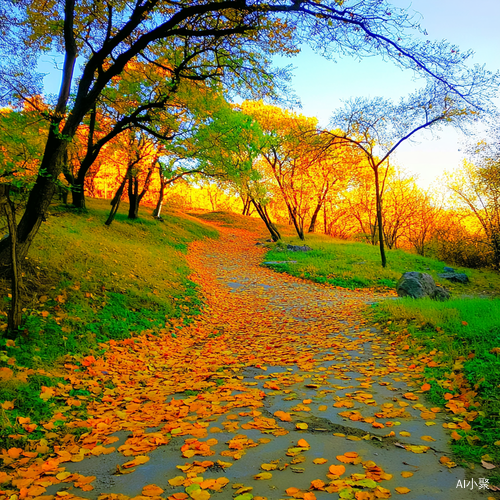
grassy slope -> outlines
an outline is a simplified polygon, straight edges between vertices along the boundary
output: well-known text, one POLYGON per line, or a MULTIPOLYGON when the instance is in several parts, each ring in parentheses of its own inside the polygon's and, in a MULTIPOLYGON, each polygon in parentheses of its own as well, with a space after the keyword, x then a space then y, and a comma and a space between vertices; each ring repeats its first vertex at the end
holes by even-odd
POLYGON ((270 249, 266 256, 266 261, 279 261, 296 260, 297 264, 280 264, 271 267, 294 275, 321 282, 353 289, 358 288, 383 286, 394 288, 397 281, 405 271, 419 271, 431 274, 436 282, 446 287, 456 294, 485 293, 489 294, 500 293, 500 276, 490 271, 459 268, 458 271, 466 273, 471 280, 471 285, 454 284, 439 278, 437 274, 443 272, 444 263, 432 258, 423 257, 400 250, 387 250, 388 265, 385 269, 381 267, 378 247, 363 243, 336 239, 317 234, 307 235, 305 243, 294 237, 283 238, 285 244, 301 245, 306 244, 314 249, 310 252, 287 252, 279 245, 270 245, 270 249))
MULTIPOLYGON (((36 421, 51 413, 50 405, 38 397, 42 385, 51 386, 60 381, 43 373, 47 367, 55 367, 66 360, 74 362, 99 349, 98 344, 110 339, 122 339, 142 330, 163 328, 170 318, 183 317, 198 314, 200 303, 194 283, 188 279, 190 272, 184 256, 189 242, 207 237, 216 238, 218 233, 198 220, 188 216, 167 213, 162 221, 152 220, 149 209, 141 208, 141 219, 129 222, 124 215, 119 215, 109 228, 103 225, 110 203, 103 200, 88 200, 88 213, 69 212, 62 208, 53 207, 47 222, 43 224, 30 252, 26 267, 25 287, 25 335, 19 336, 13 345, 5 338, 0 338, 0 368, 22 366, 38 370, 24 383, 0 376, 0 402, 14 400, 25 402, 20 406, 16 403, 17 413, 36 421)), ((0 306, 3 321, 0 328, 6 329, 6 319, 8 283, 0 283, 2 300, 0 306)), ((0 430, 14 421, 17 414, 6 415, 0 406, 0 430)))
MULTIPOLYGON (((468 274, 471 281, 469 285, 453 284, 441 279, 436 275, 442 271, 445 263, 399 250, 388 250, 388 268, 381 268, 378 248, 367 244, 333 239, 322 235, 308 235, 305 243, 314 249, 310 253, 284 251, 285 245, 270 244, 264 261, 281 261, 296 260, 297 264, 279 264, 269 266, 276 270, 315 281, 349 288, 384 287, 394 288, 401 274, 407 271, 428 272, 439 283, 452 291, 452 300, 442 303, 426 300, 400 299, 381 302, 374 307, 374 320, 385 323, 387 333, 404 333, 405 342, 410 344, 410 353, 437 351, 441 366, 432 368, 427 367, 425 373, 432 386, 429 396, 433 403, 445 405, 443 394, 451 389, 443 388, 447 381, 463 374, 472 388, 476 385, 481 414, 474 423, 470 435, 481 437, 472 446, 466 438, 466 433, 459 431, 465 438, 455 442, 454 449, 459 459, 479 462, 483 456, 500 464, 500 355, 491 350, 500 347, 500 274, 489 270, 457 269, 468 274)), ((285 238, 283 243, 304 244, 297 238, 285 238)))

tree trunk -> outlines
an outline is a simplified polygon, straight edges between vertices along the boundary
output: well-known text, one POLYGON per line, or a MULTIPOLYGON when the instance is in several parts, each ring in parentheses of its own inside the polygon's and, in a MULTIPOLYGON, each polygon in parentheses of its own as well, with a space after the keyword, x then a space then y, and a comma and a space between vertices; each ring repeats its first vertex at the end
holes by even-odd
POLYGON ((281 239, 281 235, 277 229, 271 221, 266 209, 258 202, 253 199, 251 200, 255 207, 259 215, 264 222, 271 235, 271 237, 275 242, 281 239))
POLYGON ((292 207, 287 202, 287 206, 289 213, 290 218, 293 224, 300 239, 300 240, 304 241, 305 239, 304 233, 303 229, 297 220, 296 214, 295 213, 295 209, 290 208, 292 207))
POLYGON ((108 217, 105 223, 106 225, 110 226, 114 219, 119 207, 124 189, 128 179, 127 175, 123 180, 111 202, 112 208, 108 217))
POLYGON ((81 185, 75 184, 73 185, 71 190, 72 194, 72 205, 77 208, 84 209, 86 209, 86 204, 84 188, 83 182, 81 185))
POLYGON ((22 273, 17 254, 17 239, 16 235, 17 231, 15 212, 15 207, 9 196, 9 186, 5 185, 0 185, 0 202, 3 207, 6 218, 10 236, 10 257, 11 285, 11 294, 12 298, 8 315, 8 327, 9 331, 14 332, 20 327, 22 318, 22 309, 20 297, 20 289, 22 273))
POLYGON ((380 191, 379 181, 379 177, 378 166, 374 170, 375 181, 376 193, 376 204, 377 218, 378 228, 379 244, 381 259, 382 267, 386 267, 387 263, 384 245, 384 236, 382 214, 382 203, 380 191))
MULTIPOLYGON (((18 224, 16 248, 19 261, 24 261, 33 240, 36 235, 56 191, 56 180, 63 169, 65 151, 67 147, 67 142, 61 138, 56 124, 51 124, 44 155, 40 168, 40 173, 29 195, 24 214, 18 224)), ((4 265, 10 265, 11 257, 11 235, 0 243, 0 263, 4 265)))
MULTIPOLYGON (((314 212, 311 219, 310 225, 308 231, 309 233, 313 233, 315 231, 315 227, 318 215, 322 206, 322 201, 318 201, 318 203, 314 212)), ((326 230, 325 233, 326 235, 326 230)))
POLYGON ((128 188, 129 206, 128 219, 138 219, 139 204, 139 200, 138 187, 139 181, 137 177, 129 178, 128 188))
POLYGON ((163 181, 161 181, 158 199, 156 206, 153 212, 153 217, 157 218, 159 219, 161 215, 161 211, 163 203, 164 197, 164 189, 165 185, 163 181))

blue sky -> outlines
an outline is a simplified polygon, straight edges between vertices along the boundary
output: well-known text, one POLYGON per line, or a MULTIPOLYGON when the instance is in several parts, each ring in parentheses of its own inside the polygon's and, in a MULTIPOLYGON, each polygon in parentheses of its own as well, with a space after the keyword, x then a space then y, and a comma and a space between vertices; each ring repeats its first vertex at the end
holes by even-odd
MULTIPOLYGON (((377 57, 372 57, 360 61, 349 58, 340 59, 335 63, 313 53, 311 49, 304 47, 302 53, 293 58, 276 58, 276 64, 295 66, 292 85, 302 102, 301 112, 306 115, 318 117, 321 125, 327 126, 332 113, 340 104, 342 99, 358 96, 381 96, 398 99, 421 85, 414 81, 412 71, 403 71, 377 57)), ((484 65, 491 71, 500 70, 500 0, 412 0, 393 0, 392 4, 400 7, 409 8, 421 14, 421 26, 427 30, 430 39, 446 40, 459 46, 462 51, 473 49, 476 53, 472 62, 484 65)), ((428 186, 440 176, 444 170, 450 170, 458 166, 462 160, 463 136, 449 127, 438 134, 439 140, 427 132, 422 132, 416 138, 419 143, 406 143, 398 151, 394 161, 411 173, 418 174, 421 186, 428 186)), ((49 56, 44 56, 39 67, 41 71, 51 73, 45 79, 46 93, 56 93, 59 89, 60 73, 54 70, 54 60, 49 56)), ((62 58, 58 58, 59 68, 62 64, 62 58)))
MULTIPOLYGON (((306 115, 318 117, 321 125, 327 126, 332 112, 341 104, 341 100, 357 96, 380 96, 399 99, 421 85, 414 81, 412 71, 403 71, 377 57, 368 58, 361 61, 345 58, 334 63, 314 54, 307 46, 300 55, 292 59, 276 58, 276 62, 296 66, 292 85, 302 102, 301 112, 306 115)), ((492 72, 500 69, 500 0, 416 0, 412 2, 405 0, 394 0, 391 4, 404 8, 408 7, 421 14, 421 25, 429 34, 429 39, 446 40, 459 46, 462 51, 472 49, 476 53, 472 62, 483 65, 492 72)), ((439 139, 426 132, 419 133, 416 139, 419 143, 405 143, 395 156, 396 163, 410 172, 419 176, 419 183, 425 187, 431 184, 446 170, 451 170, 459 165, 463 158, 463 136, 450 127, 437 134, 439 139)))

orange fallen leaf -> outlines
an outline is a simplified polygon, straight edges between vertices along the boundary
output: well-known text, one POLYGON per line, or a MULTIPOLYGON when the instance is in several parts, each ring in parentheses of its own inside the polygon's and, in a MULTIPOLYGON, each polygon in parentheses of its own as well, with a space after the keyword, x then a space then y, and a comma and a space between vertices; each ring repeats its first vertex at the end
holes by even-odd
POLYGON ((339 476, 343 475, 344 474, 346 469, 345 466, 341 465, 331 465, 329 468, 329 472, 334 475, 339 476))

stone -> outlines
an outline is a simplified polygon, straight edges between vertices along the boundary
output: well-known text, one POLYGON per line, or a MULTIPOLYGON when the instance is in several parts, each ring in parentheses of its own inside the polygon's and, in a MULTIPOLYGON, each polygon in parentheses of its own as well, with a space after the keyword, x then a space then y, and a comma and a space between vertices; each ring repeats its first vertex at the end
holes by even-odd
POLYGON ((467 275, 464 273, 450 272, 446 272, 444 273, 438 274, 439 277, 450 281, 456 283, 460 283, 465 284, 469 283, 469 279, 467 275))
POLYGON ((407 272, 402 275, 397 284, 396 289, 399 297, 405 297, 420 298, 429 297, 434 300, 444 301, 450 298, 450 292, 444 288, 436 286, 436 285, 432 276, 426 273, 414 272, 407 272))
POLYGON ((302 246, 296 245, 292 245, 288 244, 287 246, 287 250, 296 252, 300 251, 305 252, 310 251, 313 249, 306 245, 302 246))
POLYGON ((445 266, 444 265, 444 269, 443 269, 445 273, 454 273, 455 271, 455 269, 451 267, 445 266))
POLYGON ((435 300, 443 302, 450 299, 451 295, 449 291, 445 288, 444 287, 436 286, 436 289, 431 297, 434 301, 435 300))

